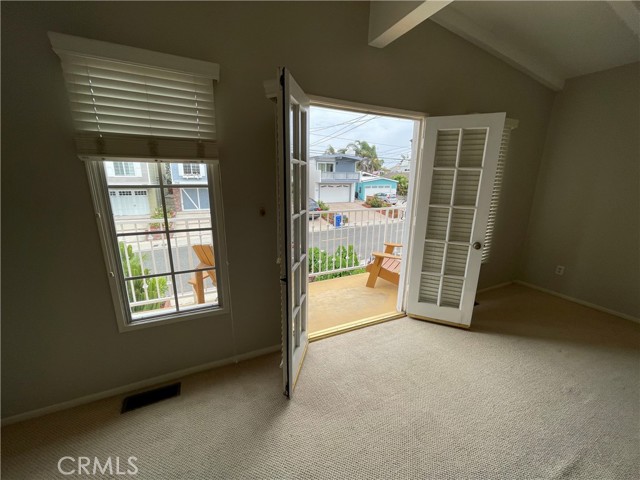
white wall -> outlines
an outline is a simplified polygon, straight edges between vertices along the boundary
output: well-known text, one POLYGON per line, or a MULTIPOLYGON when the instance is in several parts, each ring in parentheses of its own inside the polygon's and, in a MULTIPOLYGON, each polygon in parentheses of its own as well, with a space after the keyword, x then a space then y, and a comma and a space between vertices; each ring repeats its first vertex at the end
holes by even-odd
POLYGON ((274 118, 273 103, 265 98, 262 81, 275 76, 276 66, 287 65, 308 93, 358 102, 428 112, 435 115, 504 111, 521 122, 514 135, 498 221, 492 262, 482 269, 481 287, 513 279, 524 237, 553 93, 535 81, 431 22, 425 22, 382 50, 368 46, 368 2, 219 2, 2 2, 2 163, 3 191, 2 414, 12 415, 231 356, 234 352, 230 317, 207 318, 119 334, 117 329, 84 167, 75 155, 72 126, 60 65, 46 38, 49 30, 220 63, 222 76, 216 87, 216 105, 236 339, 235 352, 244 353, 280 343, 278 270, 275 263, 276 221, 274 118), (27 182, 22 172, 31 172, 27 182))
POLYGON ((555 101, 532 211, 528 237, 519 278, 527 282, 640 319, 640 64, 636 63, 568 80, 555 101), (564 276, 554 275, 555 265, 565 265, 564 276))

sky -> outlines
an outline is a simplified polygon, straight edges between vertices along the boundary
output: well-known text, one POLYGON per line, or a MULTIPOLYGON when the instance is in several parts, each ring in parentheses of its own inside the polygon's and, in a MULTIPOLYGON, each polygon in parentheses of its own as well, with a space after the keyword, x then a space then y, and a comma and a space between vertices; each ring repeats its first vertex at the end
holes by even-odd
MULTIPOLYGON (((322 155, 330 145, 337 149, 346 147, 350 143, 360 140, 376 146, 378 157, 384 160, 384 168, 390 168, 400 163, 402 154, 409 158, 411 154, 411 141, 413 134, 413 120, 394 118, 312 106, 310 110, 310 156, 322 155)), ((405 160, 404 165, 409 163, 405 160)))

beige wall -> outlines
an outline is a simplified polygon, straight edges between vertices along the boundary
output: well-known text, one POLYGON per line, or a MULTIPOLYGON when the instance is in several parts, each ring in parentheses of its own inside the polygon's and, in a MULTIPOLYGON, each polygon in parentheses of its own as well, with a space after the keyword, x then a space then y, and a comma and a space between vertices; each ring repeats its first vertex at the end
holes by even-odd
POLYGON ((532 211, 528 237, 519 278, 527 282, 640 319, 640 183, 640 64, 636 63, 569 80, 555 101, 532 211), (567 266, 563 276, 554 275, 556 265, 567 266))
POLYGON ((57 3, 2 2, 2 112, 3 240, 2 367, 3 417, 19 413, 233 355, 230 317, 197 320, 119 334, 116 325, 85 172, 74 152, 71 121, 58 58, 53 54, 46 34, 49 30, 216 62, 222 67, 216 93, 222 175, 229 254, 232 298, 238 354, 275 345, 280 341, 278 272, 274 262, 276 240, 273 106, 263 94, 262 80, 274 77, 277 65, 287 65, 308 93, 441 115, 502 111, 521 122, 514 134, 491 264, 483 268, 480 287, 513 279, 524 238, 548 118, 553 100, 552 92, 511 67, 431 22, 425 22, 383 50, 367 46, 368 2, 276 3, 93 2, 57 3))

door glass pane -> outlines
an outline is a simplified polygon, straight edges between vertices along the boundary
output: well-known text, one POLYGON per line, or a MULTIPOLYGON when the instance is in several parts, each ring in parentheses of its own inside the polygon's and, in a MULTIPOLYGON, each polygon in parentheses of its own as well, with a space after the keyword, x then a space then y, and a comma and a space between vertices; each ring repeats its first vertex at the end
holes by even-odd
POLYGON ((435 167, 455 167, 460 133, 459 130, 439 130, 437 136, 437 141, 434 164, 435 167))
POLYGON ((463 134, 459 165, 461 167, 482 167, 487 133, 487 129, 464 129, 463 134))
POLYGON ((291 169, 292 167, 292 213, 299 213, 301 210, 301 183, 300 164, 292 164, 291 169))
POLYGON ((300 128, 299 115, 299 106, 295 104, 292 104, 290 110, 290 146, 292 158, 300 159, 300 143, 299 141, 300 133, 299 126, 300 128))

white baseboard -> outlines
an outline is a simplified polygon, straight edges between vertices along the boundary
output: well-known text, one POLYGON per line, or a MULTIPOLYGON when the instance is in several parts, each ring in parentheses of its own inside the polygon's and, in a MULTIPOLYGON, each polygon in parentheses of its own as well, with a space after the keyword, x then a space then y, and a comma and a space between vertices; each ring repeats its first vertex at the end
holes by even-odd
POLYGON ((280 345, 273 346, 249 352, 231 357, 165 374, 93 394, 15 415, 3 418, 1 422, 2 426, 8 425, 85 404, 95 401, 145 388, 178 379, 193 374, 257 357, 278 351, 282 348, 280 345))
POLYGON ((640 323, 640 318, 639 318, 623 313, 598 305, 579 299, 553 291, 537 285, 518 280, 512 282, 521 285, 547 293, 564 299, 582 305, 616 316, 639 323, 640 323))
POLYGON ((481 289, 477 290, 476 294, 484 293, 484 292, 504 287, 512 284, 514 282, 510 281, 507 281, 509 282, 505 282, 495 285, 491 286, 481 289))

